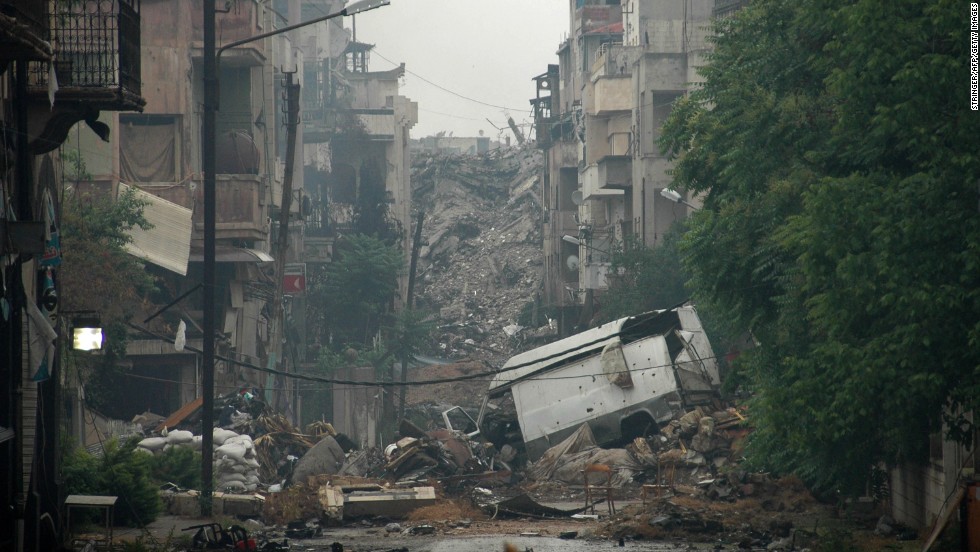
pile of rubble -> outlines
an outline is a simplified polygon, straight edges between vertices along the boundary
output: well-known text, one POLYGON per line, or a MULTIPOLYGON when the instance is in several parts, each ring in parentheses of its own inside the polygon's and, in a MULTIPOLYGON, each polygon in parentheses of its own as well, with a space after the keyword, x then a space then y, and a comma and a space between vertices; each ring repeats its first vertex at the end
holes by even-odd
POLYGON ((541 281, 541 203, 538 197, 541 153, 533 148, 503 148, 481 155, 440 154, 416 156, 413 160, 413 205, 424 206, 423 243, 419 257, 417 303, 419 307, 438 313, 441 321, 436 353, 453 359, 469 358, 500 363, 516 351, 523 349, 522 342, 532 330, 520 326, 521 313, 539 292, 541 281))

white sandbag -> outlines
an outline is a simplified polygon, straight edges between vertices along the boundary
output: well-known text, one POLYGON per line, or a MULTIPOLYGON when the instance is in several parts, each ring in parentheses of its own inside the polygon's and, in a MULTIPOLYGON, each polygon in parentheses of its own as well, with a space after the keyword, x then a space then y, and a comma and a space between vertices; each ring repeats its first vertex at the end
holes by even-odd
POLYGON ((236 464, 232 465, 227 465, 220 470, 220 473, 229 473, 246 474, 249 468, 241 464, 236 464))
POLYGON ((141 440, 138 444, 138 446, 149 450, 155 452, 160 450, 168 443, 168 439, 163 437, 151 437, 141 440))
POLYGON ((257 490, 259 484, 249 483, 245 485, 245 490, 248 492, 253 492, 257 490))
POLYGON ((240 465, 239 461, 229 458, 220 458, 214 461, 214 471, 217 473, 228 469, 231 467, 240 465))
POLYGON ((220 446, 224 444, 227 439, 239 435, 233 431, 220 428, 214 428, 213 433, 213 442, 214 446, 220 446))
POLYGON ((242 482, 246 482, 246 478, 243 474, 233 473, 222 473, 218 478, 219 484, 223 484, 234 481, 242 482))
POLYGON ((225 457, 239 461, 243 460, 246 452, 244 445, 237 443, 229 443, 221 446, 215 450, 215 454, 219 458, 225 457))
POLYGON ((202 436, 194 435, 190 443, 185 443, 185 446, 189 446, 193 450, 198 451, 202 450, 203 439, 202 436))
POLYGON ((153 455, 154 453, 155 452, 147 448, 139 446, 138 445, 134 451, 143 454, 153 455))
POLYGON ((246 475, 245 480, 246 484, 258 484, 260 481, 258 476, 255 473, 246 475))
POLYGON ((246 485, 242 482, 238 481, 231 481, 219 485, 219 489, 225 492, 233 493, 238 492, 245 492, 247 489, 246 485))
POLYGON ((178 445, 191 442, 194 436, 191 431, 183 430, 174 430, 169 432, 166 438, 168 443, 175 445, 178 445))
POLYGON ((256 469, 260 468, 260 464, 256 458, 252 457, 247 457, 242 460, 242 464, 252 469, 256 469))
POLYGON ((240 444, 246 448, 246 450, 253 450, 254 446, 253 442, 250 436, 246 434, 241 434, 227 439, 224 444, 240 444))

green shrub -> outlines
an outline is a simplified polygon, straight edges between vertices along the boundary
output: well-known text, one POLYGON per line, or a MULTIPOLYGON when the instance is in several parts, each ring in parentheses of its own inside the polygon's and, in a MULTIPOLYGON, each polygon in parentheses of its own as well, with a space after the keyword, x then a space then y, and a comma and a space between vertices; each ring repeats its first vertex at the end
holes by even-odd
POLYGON ((120 444, 118 440, 112 439, 104 443, 103 456, 97 457, 80 448, 68 449, 62 461, 62 476, 65 492, 69 494, 84 494, 118 496, 114 512, 115 523, 126 526, 141 526, 154 521, 163 508, 158 492, 158 485, 152 480, 151 473, 152 456, 135 451, 136 439, 120 444))
POLYGON ((183 489, 201 489, 201 468, 202 458, 201 454, 188 448, 180 447, 174 447, 152 457, 151 462, 153 480, 159 484, 172 483, 183 489))

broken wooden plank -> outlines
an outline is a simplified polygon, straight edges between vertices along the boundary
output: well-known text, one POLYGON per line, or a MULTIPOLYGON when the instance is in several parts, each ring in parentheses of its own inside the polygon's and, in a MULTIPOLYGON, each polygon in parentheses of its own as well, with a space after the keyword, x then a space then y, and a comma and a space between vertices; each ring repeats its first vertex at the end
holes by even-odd
POLYGON ((165 428, 171 428, 175 427, 190 415, 199 409, 203 404, 203 397, 200 397, 188 403, 187 403, 174 412, 157 426, 154 431, 159 432, 165 428))

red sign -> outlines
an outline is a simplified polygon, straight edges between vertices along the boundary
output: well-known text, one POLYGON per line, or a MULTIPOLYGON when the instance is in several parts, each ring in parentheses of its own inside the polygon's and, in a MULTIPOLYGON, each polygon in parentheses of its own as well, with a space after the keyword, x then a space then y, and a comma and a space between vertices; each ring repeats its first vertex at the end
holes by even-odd
POLYGON ((306 267, 305 263, 286 264, 283 279, 283 294, 299 294, 305 292, 306 288, 306 267))

